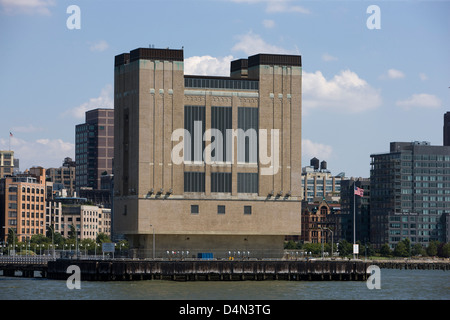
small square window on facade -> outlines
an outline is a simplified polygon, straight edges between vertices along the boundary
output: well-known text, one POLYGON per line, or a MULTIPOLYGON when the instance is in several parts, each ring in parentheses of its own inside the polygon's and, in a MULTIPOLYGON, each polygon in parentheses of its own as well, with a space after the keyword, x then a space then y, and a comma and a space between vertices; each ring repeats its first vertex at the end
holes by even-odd
POLYGON ((244 214, 252 214, 252 207, 250 206, 244 206, 244 214))
POLYGON ((191 214, 199 214, 199 206, 197 205, 191 205, 191 214))
POLYGON ((218 205, 218 214, 225 214, 225 206, 223 205, 218 205))

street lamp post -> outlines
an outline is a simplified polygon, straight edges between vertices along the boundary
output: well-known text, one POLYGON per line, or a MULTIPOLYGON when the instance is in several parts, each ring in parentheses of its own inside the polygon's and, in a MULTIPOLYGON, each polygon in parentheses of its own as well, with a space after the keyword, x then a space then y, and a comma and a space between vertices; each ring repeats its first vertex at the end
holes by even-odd
MULTIPOLYGON (((15 243, 16 231, 12 228, 8 228, 8 232, 10 230, 12 230, 13 234, 13 244, 14 256, 16 255, 15 248, 15 243)), ((4 226, 3 227, 6 231, 6 227, 4 226)))
POLYGON ((155 258, 155 230, 153 226, 154 225, 150 225, 151 228, 152 226, 153 232, 153 240, 152 242, 153 246, 152 255, 154 260, 155 258))
POLYGON ((74 225, 75 232, 76 244, 75 251, 76 249, 76 257, 78 260, 78 253, 79 249, 78 244, 78 227, 74 225))
POLYGON ((329 228, 326 227, 324 228, 330 231, 332 236, 331 241, 332 239, 331 252, 331 257, 333 257, 333 248, 334 244, 333 237, 333 231, 329 228))

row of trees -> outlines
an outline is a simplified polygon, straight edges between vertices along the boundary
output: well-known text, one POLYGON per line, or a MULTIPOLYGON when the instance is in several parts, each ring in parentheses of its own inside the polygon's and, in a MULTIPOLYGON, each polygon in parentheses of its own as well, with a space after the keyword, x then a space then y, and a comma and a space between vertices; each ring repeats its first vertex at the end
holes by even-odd
MULTIPOLYGON (((78 246, 78 250, 91 254, 101 252, 102 247, 102 243, 107 243, 111 242, 110 237, 104 233, 99 233, 95 240, 91 239, 85 239, 81 240, 76 238, 75 227, 71 228, 71 231, 66 239, 59 232, 54 232, 50 226, 47 230, 46 235, 40 234, 33 235, 30 239, 24 242, 20 242, 16 233, 11 229, 9 230, 6 242, 1 246, 3 254, 7 254, 10 250, 14 250, 18 254, 42 254, 46 251, 56 249, 54 250, 74 251, 78 246)), ((122 240, 116 244, 116 250, 126 250, 129 246, 127 241, 122 240)))
MULTIPOLYGON (((427 247, 424 247, 418 243, 411 245, 410 240, 406 238, 398 243, 392 251, 388 244, 384 244, 379 250, 375 250, 372 244, 363 244, 359 241, 356 242, 359 244, 359 256, 399 257, 413 257, 424 256, 448 258, 450 257, 450 243, 442 243, 438 241, 431 241, 427 247)), ((322 251, 331 256, 331 243, 307 243, 302 244, 291 240, 285 244, 285 249, 300 250, 307 252, 314 256, 322 256, 322 251)), ((344 239, 333 245, 333 254, 338 252, 340 257, 345 257, 352 256, 353 252, 353 245, 344 239)))

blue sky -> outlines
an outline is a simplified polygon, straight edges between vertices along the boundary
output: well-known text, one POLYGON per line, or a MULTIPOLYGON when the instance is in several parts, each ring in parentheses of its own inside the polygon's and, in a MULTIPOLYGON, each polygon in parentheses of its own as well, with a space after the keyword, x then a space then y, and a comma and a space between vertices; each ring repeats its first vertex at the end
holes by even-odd
POLYGON ((443 114, 450 109, 450 1, 331 1, 259 0, 168 0, 164 1, 122 0, 59 1, 53 0, 0 0, 0 150, 13 149, 22 170, 38 165, 46 167, 60 166, 65 156, 74 157, 74 125, 84 122, 84 111, 100 107, 113 107, 113 72, 114 56, 141 47, 184 48, 186 74, 228 75, 230 60, 260 53, 285 53, 302 55, 303 71, 303 117, 302 121, 303 165, 308 165, 312 156, 327 161, 329 170, 334 174, 345 172, 346 176, 370 177, 370 154, 388 151, 390 141, 428 141, 435 145, 442 145, 443 114), (66 11, 71 4, 80 7, 80 29, 68 29, 66 23, 71 14, 66 11), (380 29, 368 29, 367 22, 374 13, 366 10, 371 4, 379 7, 380 29), (9 141, 9 131, 13 136, 9 141))

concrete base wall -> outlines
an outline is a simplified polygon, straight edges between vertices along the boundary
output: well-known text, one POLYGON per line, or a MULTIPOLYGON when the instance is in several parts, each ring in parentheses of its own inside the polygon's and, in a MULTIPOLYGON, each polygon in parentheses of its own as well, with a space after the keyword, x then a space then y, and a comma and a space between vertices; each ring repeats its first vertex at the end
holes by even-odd
MULTIPOLYGON (((196 258, 198 253, 213 253, 214 257, 224 259, 245 257, 256 258, 281 258, 283 254, 283 250, 284 236, 277 235, 273 236, 258 236, 252 235, 248 236, 240 235, 167 235, 155 234, 155 258, 196 258)), ((135 250, 131 250, 131 257, 138 258, 149 258, 153 257, 153 234, 143 234, 139 235, 127 235, 131 246, 135 250)))

